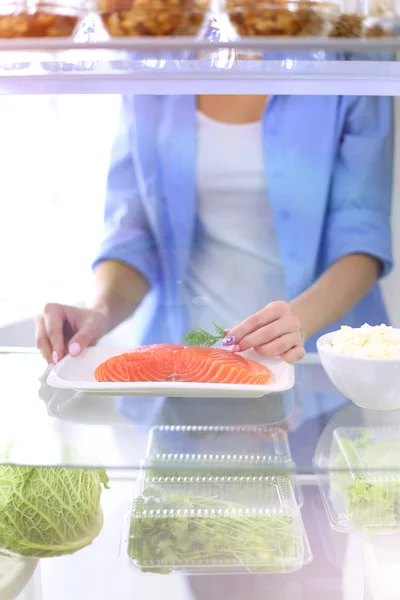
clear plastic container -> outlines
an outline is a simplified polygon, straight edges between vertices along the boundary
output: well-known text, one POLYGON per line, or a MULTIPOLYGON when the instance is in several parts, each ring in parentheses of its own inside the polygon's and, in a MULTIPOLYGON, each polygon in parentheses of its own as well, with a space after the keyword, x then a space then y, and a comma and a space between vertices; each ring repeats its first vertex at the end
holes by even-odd
POLYGON ((308 0, 271 0, 267 2, 259 2, 259 0, 225 0, 225 9, 234 28, 239 36, 243 37, 252 36, 288 36, 292 37, 303 36, 323 36, 327 34, 332 22, 338 14, 338 6, 335 1, 328 2, 308 0))
POLYGON ((72 0, 39 2, 35 0, 0 0, 0 38, 67 38, 72 36, 77 28, 80 21, 87 13, 88 4, 81 0, 72 0))
POLYGON ((261 475, 266 476, 278 475, 290 479, 294 487, 297 504, 302 507, 303 499, 301 487, 293 483, 293 475, 295 464, 292 459, 285 429, 278 426, 156 426, 151 429, 148 440, 146 460, 141 465, 152 473, 152 475, 169 476, 202 476, 206 475, 247 476, 261 475))
POLYGON ((347 532, 361 530, 384 531, 395 528, 400 528, 400 429, 396 427, 338 427, 333 434, 331 448, 321 456, 316 457, 315 463, 320 471, 320 488, 332 527, 337 530, 347 532))
POLYGON ((331 37, 354 38, 367 37, 371 38, 375 37, 385 37, 393 34, 394 20, 394 4, 393 0, 341 0, 340 14, 332 24, 331 37))
POLYGON ((288 478, 255 476, 231 477, 206 476, 202 477, 149 477, 143 474, 138 481, 132 512, 127 519, 123 548, 125 554, 132 565, 144 572, 167 573, 173 570, 193 574, 294 572, 310 561, 312 557, 299 509, 296 504, 292 486, 288 478))
POLYGON ((202 30, 209 7, 209 0, 97 0, 97 9, 102 19, 105 28, 111 37, 137 37, 160 36, 197 36, 202 30))
POLYGON ((392 36, 394 35, 395 21, 395 2, 392 0, 369 0, 366 18, 364 21, 364 36, 368 38, 375 38, 392 36))

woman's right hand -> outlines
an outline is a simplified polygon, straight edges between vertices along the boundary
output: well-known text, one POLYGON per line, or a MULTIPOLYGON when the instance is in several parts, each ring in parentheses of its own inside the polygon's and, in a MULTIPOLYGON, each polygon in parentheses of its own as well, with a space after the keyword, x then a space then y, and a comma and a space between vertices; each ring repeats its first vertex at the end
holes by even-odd
POLYGON ((55 303, 50 303, 45 306, 43 313, 36 318, 36 345, 49 364, 55 364, 67 354, 77 356, 87 347, 95 343, 108 331, 106 314, 100 310, 79 308, 55 303))

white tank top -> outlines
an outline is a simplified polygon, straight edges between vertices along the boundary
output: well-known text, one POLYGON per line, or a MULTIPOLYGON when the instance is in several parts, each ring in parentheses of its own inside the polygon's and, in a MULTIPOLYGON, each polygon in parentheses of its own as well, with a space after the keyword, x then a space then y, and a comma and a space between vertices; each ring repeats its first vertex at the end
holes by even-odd
POLYGON ((188 309, 190 327, 212 328, 212 321, 226 328, 232 327, 270 302, 279 299, 286 299, 286 286, 266 184, 262 142, 262 123, 228 124, 213 120, 199 111, 197 117, 197 215, 195 239, 184 288, 185 299, 188 309))

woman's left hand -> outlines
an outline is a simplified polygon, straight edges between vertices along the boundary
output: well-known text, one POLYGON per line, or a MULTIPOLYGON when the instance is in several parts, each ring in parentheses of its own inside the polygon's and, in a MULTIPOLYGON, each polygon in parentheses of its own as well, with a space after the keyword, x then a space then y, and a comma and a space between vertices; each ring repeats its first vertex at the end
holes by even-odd
POLYGON ((299 319, 295 316, 289 303, 282 301, 277 301, 269 304, 259 312, 254 314, 232 329, 228 331, 224 342, 224 346, 230 346, 234 352, 241 352, 253 348, 258 354, 271 357, 276 356, 287 362, 293 363, 305 357, 304 340, 299 319))

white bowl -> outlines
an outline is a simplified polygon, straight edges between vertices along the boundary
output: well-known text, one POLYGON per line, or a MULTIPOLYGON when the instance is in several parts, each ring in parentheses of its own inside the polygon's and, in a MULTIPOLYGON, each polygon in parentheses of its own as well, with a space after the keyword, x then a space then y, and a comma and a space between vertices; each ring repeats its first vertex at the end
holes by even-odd
POLYGON ((364 409, 381 410, 392 410, 400 408, 400 359, 381 359, 361 357, 342 354, 333 350, 327 345, 337 332, 331 332, 320 337, 317 341, 317 348, 323 368, 331 381, 339 391, 356 405, 364 409))

